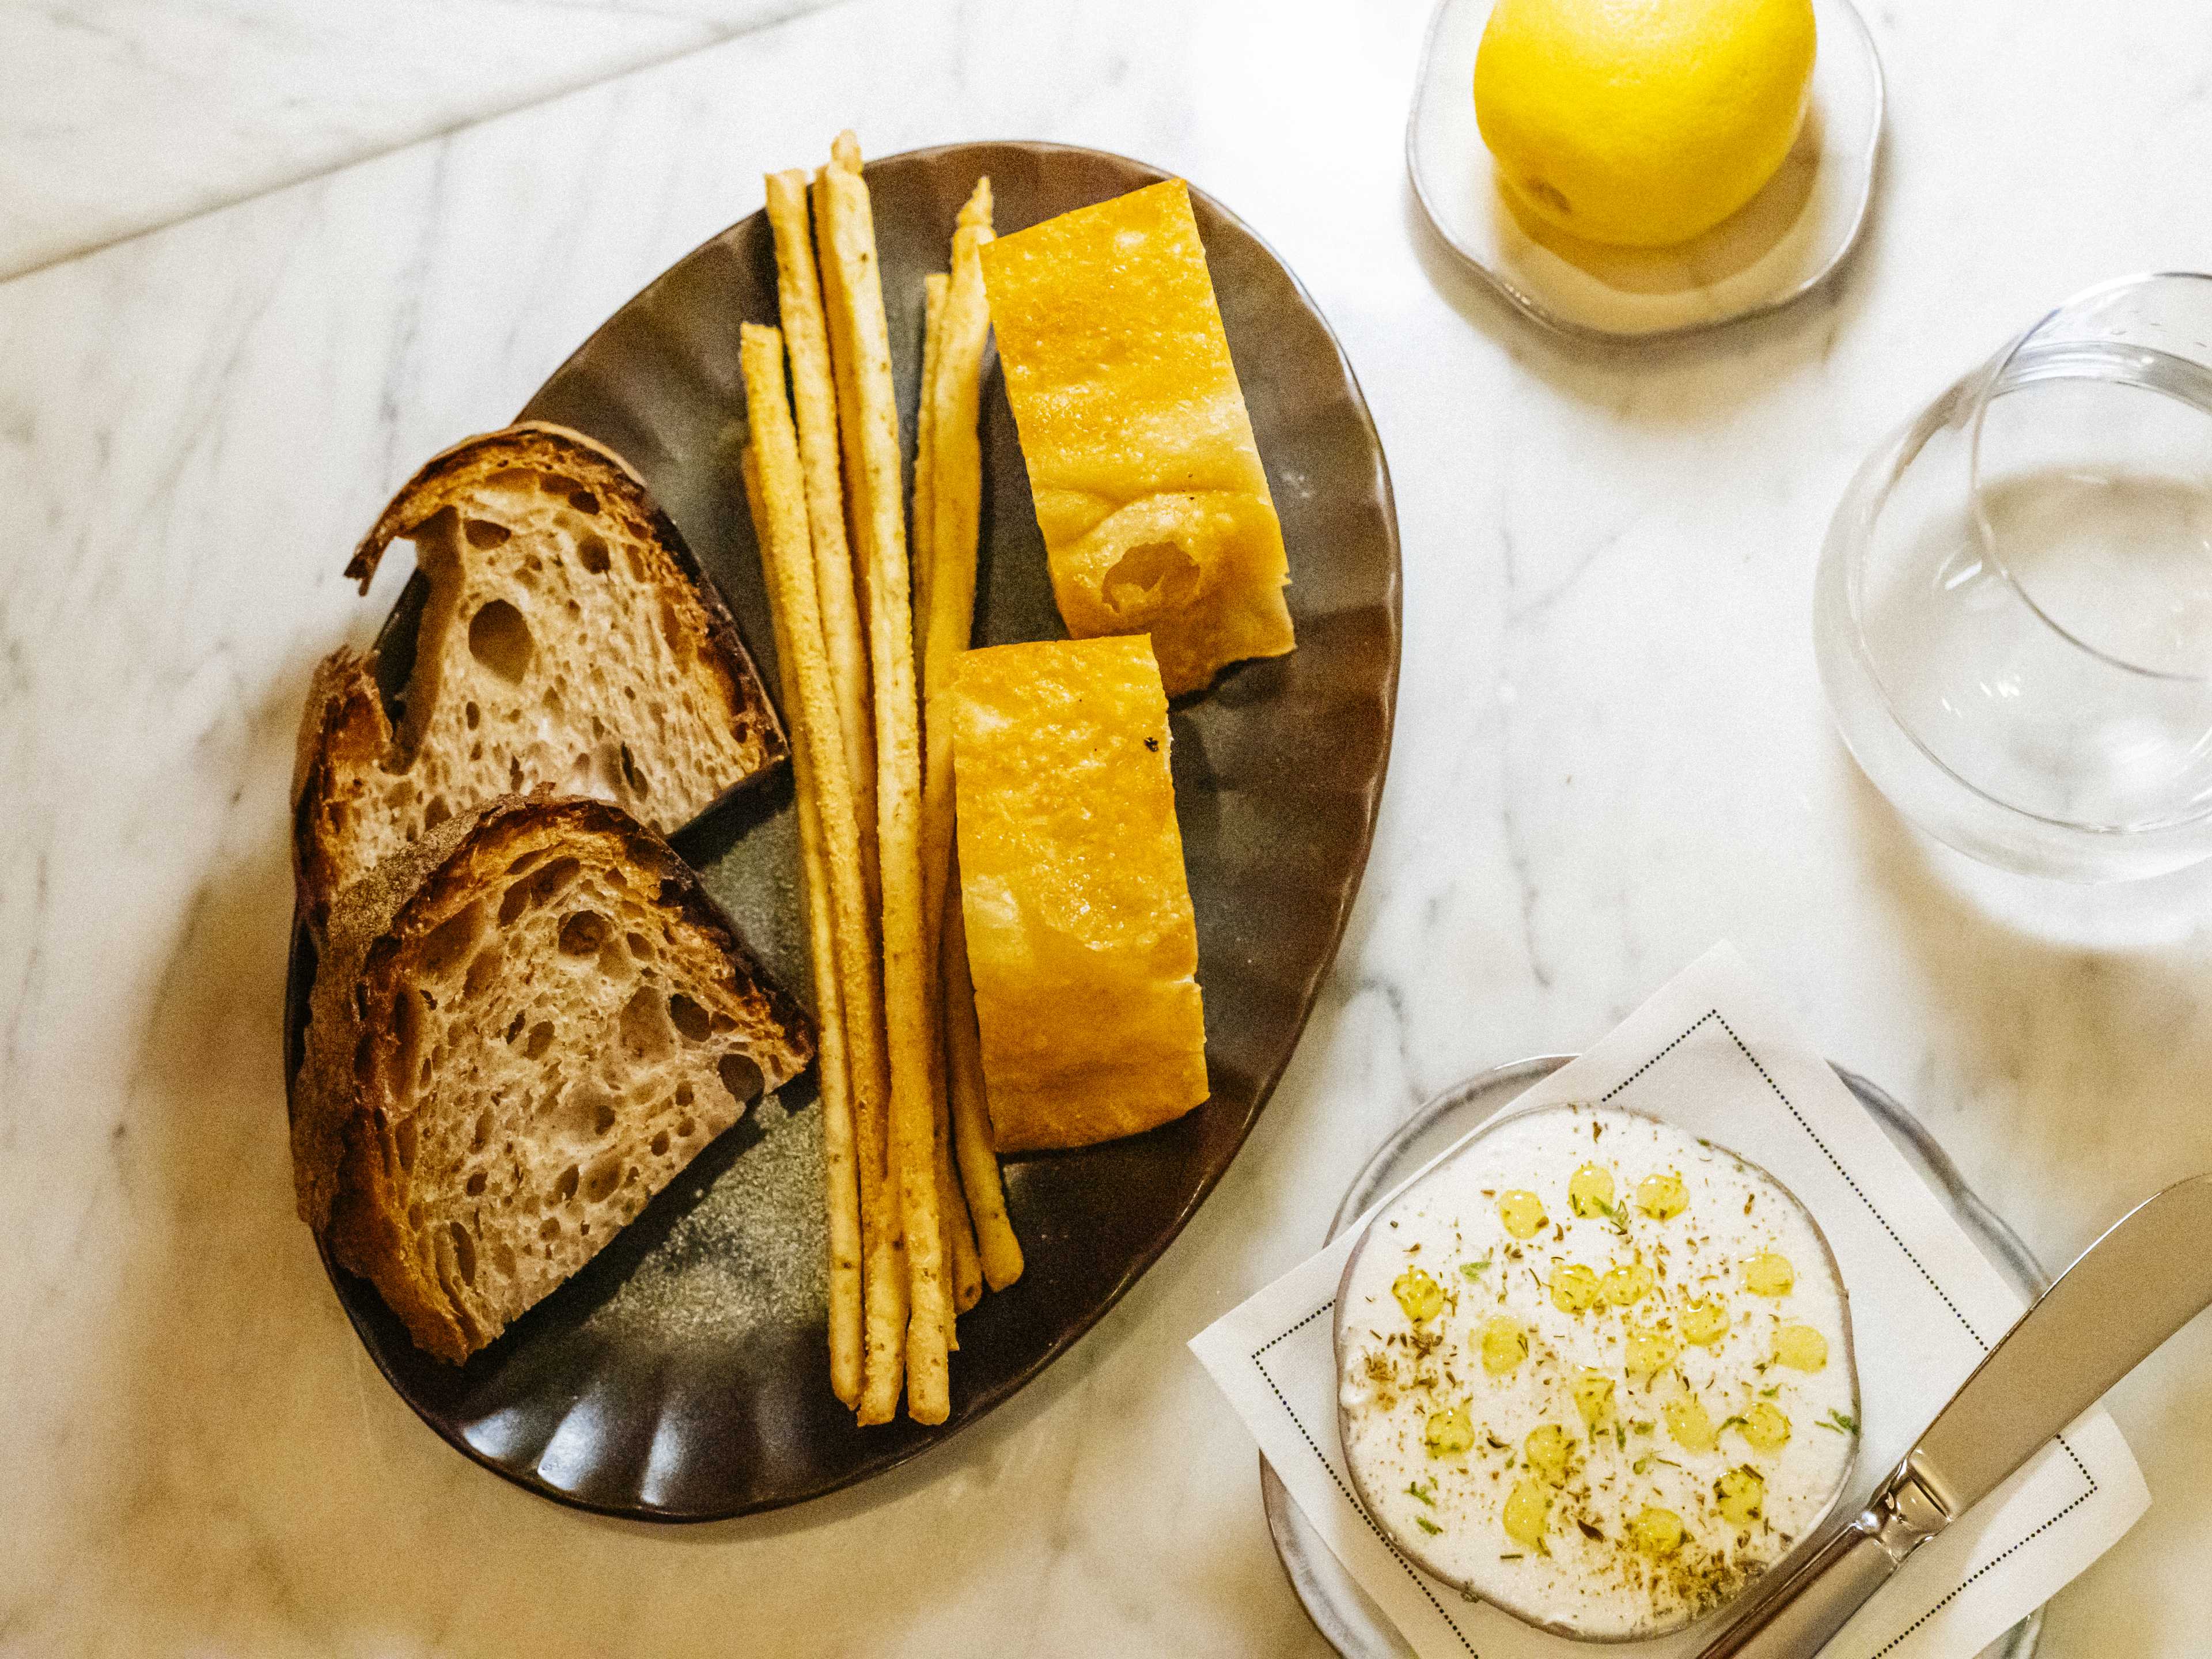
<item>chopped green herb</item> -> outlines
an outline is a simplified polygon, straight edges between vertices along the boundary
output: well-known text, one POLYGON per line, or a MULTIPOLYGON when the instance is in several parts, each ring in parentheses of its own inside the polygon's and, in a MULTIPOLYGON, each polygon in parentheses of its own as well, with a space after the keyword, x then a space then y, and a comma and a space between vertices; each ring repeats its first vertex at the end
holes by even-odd
POLYGON ((1833 1431, 1856 1436, 1859 1425, 1854 1418, 1838 1410, 1832 1409, 1827 1419, 1820 1420, 1818 1425, 1833 1431))
POLYGON ((1589 1200, 1593 1212, 1604 1219, 1625 1237, 1629 1230, 1622 1212, 1613 1201, 1592 1195, 1589 1200))
POLYGON ((1652 1461, 1649 1455, 1638 1458, 1632 1465, 1632 1473, 1639 1476, 1647 1473, 1652 1461))
POLYGON ((1627 1436, 1626 1429, 1616 1422, 1615 1431, 1617 1448, 1625 1449, 1627 1436))
POLYGON ((1780 1390, 1778 1385, 1772 1385, 1758 1390, 1761 1398, 1771 1399, 1778 1396, 1780 1390))
POLYGON ((1601 1529, 1589 1522, 1577 1518, 1576 1524, 1583 1535, 1594 1540, 1602 1541, 1605 1535, 1601 1529))
POLYGON ((1479 1261, 1472 1263, 1462 1263, 1460 1270, 1464 1278, 1473 1282, 1491 1267, 1493 1257, 1486 1255, 1479 1261))
POLYGON ((1742 1415, 1732 1415, 1723 1419, 1719 1427, 1718 1432, 1725 1432, 1729 1427, 1742 1427, 1746 1425, 1747 1419, 1742 1415))
POLYGON ((1414 1519, 1417 1524, 1426 1533, 1433 1535, 1441 1533, 1441 1528, 1424 1516, 1416 1516, 1414 1519))
POLYGON ((1425 1504, 1433 1507, 1433 1481, 1429 1491, 1425 1491, 1419 1483, 1411 1484, 1405 1489, 1408 1494, 1425 1504))
POLYGON ((1650 1420, 1638 1420, 1632 1423, 1631 1427, 1632 1432, 1640 1435, 1652 1433, 1655 1427, 1654 1422, 1650 1420))
POLYGON ((1498 1559, 1504 1561, 1516 1561, 1524 1559, 1523 1553, 1501 1553, 1498 1559))

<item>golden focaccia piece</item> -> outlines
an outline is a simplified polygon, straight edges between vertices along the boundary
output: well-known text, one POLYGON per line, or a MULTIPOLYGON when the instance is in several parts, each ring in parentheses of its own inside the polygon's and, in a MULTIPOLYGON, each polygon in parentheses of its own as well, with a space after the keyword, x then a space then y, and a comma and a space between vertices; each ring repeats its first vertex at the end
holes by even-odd
POLYGON ((1172 179, 1055 218, 985 245, 981 257, 993 323, 1061 616, 1076 638, 1148 632, 1170 696, 1205 688, 1228 663, 1290 653, 1296 641, 1283 590, 1289 580, 1285 545, 1222 324, 1185 183, 1172 179))
POLYGON ((1166 696, 1151 647, 1142 635, 1000 646, 966 653, 946 694, 953 725, 960 875, 989 1110, 1000 1152, 1084 1146, 1140 1132, 1178 1116, 1208 1097, 1195 928, 1170 781, 1166 696))

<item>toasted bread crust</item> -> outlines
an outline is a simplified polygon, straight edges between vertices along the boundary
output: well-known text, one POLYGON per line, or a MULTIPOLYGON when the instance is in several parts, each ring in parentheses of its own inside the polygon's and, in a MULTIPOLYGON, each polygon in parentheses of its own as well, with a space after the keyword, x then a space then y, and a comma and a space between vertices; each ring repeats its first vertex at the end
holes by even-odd
POLYGON ((319 1235, 331 1229, 350 1128, 371 1109, 362 1101, 355 1053, 366 1002, 364 979, 370 951, 380 939, 388 939, 399 909, 447 860, 474 825, 508 805, 504 800, 478 814, 465 815, 440 826, 403 854, 384 861, 344 891, 331 915, 312 989, 302 1066, 295 1081, 291 1132, 297 1212, 319 1235))
POLYGON ((330 897, 339 884, 339 870, 333 849, 341 830, 340 763, 350 760, 362 769, 377 763, 391 750, 394 734, 375 679, 376 658, 340 648, 318 665, 312 679, 296 748, 290 802, 293 817, 293 860, 296 906, 319 935, 325 926, 330 897))
MULTIPOLYGON (((587 490, 623 532, 658 550, 697 605, 702 619, 696 662, 732 715, 732 731, 741 745, 757 747, 759 763, 732 782, 718 800, 771 770, 789 754, 781 721, 727 606, 671 520, 652 499, 641 478, 619 455, 580 434, 549 423, 532 422, 465 440, 433 458, 397 493, 353 553, 345 572, 365 591, 391 541, 411 535, 498 474, 522 468, 558 477, 587 490)), ((295 886, 301 909, 319 933, 347 867, 338 851, 348 803, 338 797, 343 765, 397 769, 402 745, 375 681, 376 657, 340 649, 319 665, 311 685, 297 745, 292 794, 295 886)), ((521 787, 551 781, 524 776, 521 787)))
POLYGON ((613 837, 619 861, 660 904, 672 904, 718 948, 728 992, 746 1008, 765 1086, 775 1089, 812 1059, 811 1024, 796 1002, 765 975, 697 877, 659 837, 617 807, 593 799, 507 797, 444 823, 344 890, 331 908, 295 1092, 292 1135, 297 1212, 345 1267, 370 1279, 423 1349, 457 1364, 494 1336, 446 1292, 409 1243, 394 1106, 386 1091, 378 1050, 396 1040, 389 1024, 401 951, 462 902, 493 890, 520 838, 562 842, 613 837))
POLYGON ((480 483, 500 471, 522 467, 574 478, 591 489, 634 533, 660 546, 690 584, 707 614, 708 633, 733 702, 743 708, 758 708, 766 716, 775 759, 788 752, 773 707, 760 692, 757 673, 732 615, 673 522, 652 498, 641 477, 620 454, 580 433, 550 422, 532 422, 465 439, 430 459, 396 494, 368 534, 358 544, 344 571, 364 594, 391 541, 410 534, 439 512, 465 499, 480 483))

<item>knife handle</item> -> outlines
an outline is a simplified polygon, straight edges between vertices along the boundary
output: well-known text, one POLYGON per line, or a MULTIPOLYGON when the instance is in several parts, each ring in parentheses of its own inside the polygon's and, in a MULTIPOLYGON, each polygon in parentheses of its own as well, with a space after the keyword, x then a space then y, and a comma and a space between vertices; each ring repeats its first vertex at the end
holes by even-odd
POLYGON ((1704 1650, 1701 1659, 1810 1659, 1895 1571, 1909 1554, 1947 1524, 1950 1517, 1920 1481, 1909 1459, 1876 1494, 1865 1511, 1825 1542, 1771 1589, 1754 1595, 1749 1610, 1704 1650))

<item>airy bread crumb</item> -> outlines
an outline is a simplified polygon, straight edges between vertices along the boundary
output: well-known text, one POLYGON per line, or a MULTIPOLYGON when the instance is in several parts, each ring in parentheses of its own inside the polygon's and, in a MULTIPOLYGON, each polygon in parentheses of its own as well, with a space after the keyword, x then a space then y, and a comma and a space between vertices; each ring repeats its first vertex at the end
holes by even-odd
POLYGON ((303 911, 319 927, 337 891, 444 821, 503 794, 545 788, 613 801, 648 826, 669 833, 786 755, 783 735, 735 626, 670 521, 617 455, 566 428, 528 424, 470 440, 430 461, 394 498, 348 568, 365 586, 393 538, 412 539, 428 590, 395 728, 376 684, 376 659, 341 649, 317 670, 301 732, 294 785, 295 864, 303 911))
POLYGON ((795 1075, 812 1057, 806 1018, 757 968, 696 878, 659 836, 612 806, 586 799, 507 799, 441 825, 338 896, 318 973, 292 1133, 299 1211, 344 1266, 372 1279, 422 1348, 458 1364, 574 1273, 757 1097, 795 1075))

